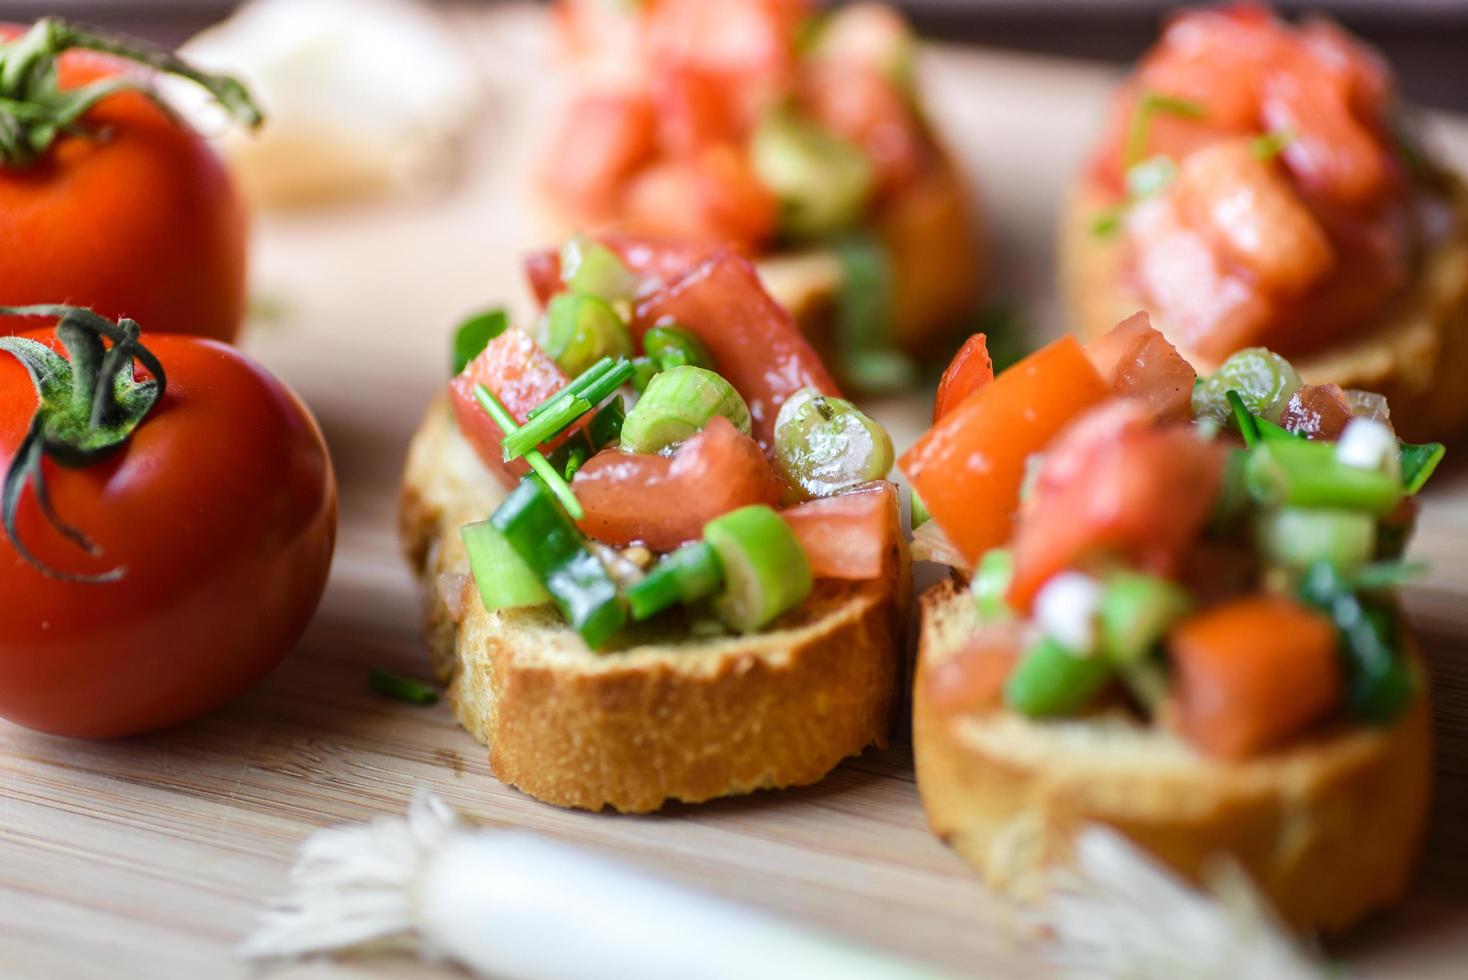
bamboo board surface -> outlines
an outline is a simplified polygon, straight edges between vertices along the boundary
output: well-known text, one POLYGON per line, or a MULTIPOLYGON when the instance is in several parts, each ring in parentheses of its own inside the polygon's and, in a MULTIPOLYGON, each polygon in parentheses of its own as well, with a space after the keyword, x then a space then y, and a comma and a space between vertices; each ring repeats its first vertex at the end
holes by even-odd
MULTIPOLYGON (((463 313, 508 298, 523 302, 516 255, 536 238, 517 183, 537 102, 527 94, 542 53, 542 22, 535 11, 513 8, 459 16, 460 34, 479 54, 490 95, 459 184, 448 194, 259 220, 254 282, 276 313, 251 325, 245 346, 284 376, 314 408, 328 436, 342 486, 342 526, 332 580, 321 610, 300 647, 262 687, 213 717, 174 731, 107 744, 44 737, 0 722, 0 977, 232 977, 250 973, 228 955, 266 898, 281 893, 296 845, 318 826, 402 813, 415 787, 426 784, 479 822, 525 828, 613 854, 662 874, 873 945, 978 976, 1042 976, 1048 971, 965 866, 926 831, 905 745, 851 759, 819 786, 631 817, 566 812, 538 804, 492 778, 482 748, 455 726, 445 705, 422 709, 375 698, 364 686, 373 666, 425 675, 417 601, 394 539, 396 482, 408 437, 444 376, 448 332, 463 313)), ((937 49, 923 65, 934 116, 980 187, 989 226, 995 293, 1020 300, 1041 338, 1062 324, 1052 301, 1051 233, 1060 192, 1091 133, 1112 76, 1095 67, 968 49, 937 49)), ((1433 570, 1408 592, 1408 607, 1432 666, 1437 736, 1437 794, 1426 858, 1406 905, 1368 924, 1333 952, 1370 976, 1461 976, 1468 934, 1468 466, 1448 465, 1428 493, 1415 551, 1433 570)), ((454 976, 454 971, 389 956, 279 970, 281 977, 454 976)), ((912 441, 928 408, 926 397, 877 405, 900 445, 912 441)), ((1441 144, 1468 168, 1468 125, 1439 120, 1441 144)))

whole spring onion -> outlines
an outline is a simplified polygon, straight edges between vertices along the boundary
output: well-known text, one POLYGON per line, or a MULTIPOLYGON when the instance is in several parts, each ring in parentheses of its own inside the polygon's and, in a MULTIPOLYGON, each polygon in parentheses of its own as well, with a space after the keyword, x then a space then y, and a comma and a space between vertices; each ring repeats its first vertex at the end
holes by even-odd
POLYGON ((404 941, 426 958, 449 958, 481 976, 517 980, 553 980, 593 976, 601 980, 743 980, 750 977, 838 977, 842 980, 938 980, 940 973, 794 927, 787 921, 659 879, 617 860, 520 830, 480 829, 464 825, 440 799, 420 789, 405 817, 317 831, 303 844, 292 877, 295 893, 271 906, 236 953, 247 960, 277 960, 335 952, 388 940, 404 941))
POLYGON ((732 385, 720 375, 701 367, 682 365, 662 372, 653 377, 641 397, 627 415, 621 429, 621 446, 630 452, 653 453, 685 440, 699 432, 715 416, 724 416, 740 431, 747 434, 751 428, 751 416, 747 405, 732 385))
POLYGON ((848 401, 825 395, 813 388, 804 388, 789 397, 781 407, 776 419, 775 438, 775 464, 787 482, 807 497, 827 496, 867 481, 885 478, 893 464, 894 452, 891 440, 884 428, 848 401))

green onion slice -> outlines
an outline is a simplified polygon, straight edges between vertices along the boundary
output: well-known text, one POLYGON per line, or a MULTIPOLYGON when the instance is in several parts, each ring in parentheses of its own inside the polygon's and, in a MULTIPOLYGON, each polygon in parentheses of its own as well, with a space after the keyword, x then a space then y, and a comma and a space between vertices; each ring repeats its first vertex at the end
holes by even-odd
POLYGON ((439 694, 436 688, 424 682, 396 674, 376 667, 369 673, 368 682, 369 689, 375 693, 396 700, 421 706, 431 706, 439 700, 439 694))

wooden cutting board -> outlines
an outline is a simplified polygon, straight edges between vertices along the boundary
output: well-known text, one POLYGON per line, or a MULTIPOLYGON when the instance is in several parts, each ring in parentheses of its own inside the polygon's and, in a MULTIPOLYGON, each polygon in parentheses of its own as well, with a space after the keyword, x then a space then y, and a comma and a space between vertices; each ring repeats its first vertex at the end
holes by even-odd
MULTIPOLYGON (((424 675, 416 599, 393 533, 396 481, 407 441, 431 395, 445 382, 448 331, 465 312, 507 299, 523 305, 516 254, 536 239, 517 178, 532 145, 545 32, 537 10, 456 13, 458 33, 477 52, 489 94, 458 184, 448 193, 258 220, 255 290, 271 314, 252 323, 245 346, 286 378, 312 406, 329 438, 341 485, 342 525, 332 581, 319 614, 296 653, 260 688, 213 717, 167 733, 107 743, 66 741, 0 723, 0 975, 31 977, 244 977, 229 952, 266 898, 283 892, 295 846, 316 827, 402 813, 415 787, 426 785, 486 825, 515 825, 613 854, 653 871, 882 948, 979 976, 1042 976, 1046 967, 964 865, 927 833, 905 745, 851 759, 819 786, 631 817, 567 812, 536 803, 491 777, 483 749, 453 724, 446 706, 416 708, 371 696, 365 678, 373 666, 424 675)), ((923 68, 935 117, 982 192, 991 245, 993 294, 1020 301, 1042 340, 1063 325, 1053 300, 1052 230, 1062 189, 1090 137, 1113 74, 1095 67, 972 49, 931 50, 923 68)), ((1429 492, 1414 555, 1432 562, 1432 573, 1408 591, 1407 603, 1432 665, 1438 746, 1437 798, 1423 868, 1404 907, 1367 925, 1331 952, 1372 976, 1460 976, 1468 945, 1468 469, 1452 458, 1429 492)), ((399 957, 291 967, 286 977, 455 975, 399 957)), ((930 405, 926 396, 876 405, 901 446, 914 438, 930 405)), ((1436 119, 1433 127, 1445 149, 1468 169, 1468 124, 1436 119)))

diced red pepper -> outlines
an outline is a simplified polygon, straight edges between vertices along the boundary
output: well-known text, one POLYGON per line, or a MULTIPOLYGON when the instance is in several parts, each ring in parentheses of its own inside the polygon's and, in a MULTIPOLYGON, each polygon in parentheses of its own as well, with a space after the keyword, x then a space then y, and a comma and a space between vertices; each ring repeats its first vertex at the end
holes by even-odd
POLYGON ((985 333, 976 333, 969 337, 959 350, 943 373, 936 394, 932 421, 937 422, 948 414, 970 395, 993 381, 994 376, 992 360, 987 349, 987 341, 985 333))
POLYGON ((774 506, 779 500, 784 487, 755 442, 722 417, 714 417, 703 430, 683 443, 672 457, 608 449, 596 454, 577 472, 571 487, 586 513, 580 528, 593 539, 618 548, 640 543, 655 551, 667 551, 701 537, 706 522, 739 507, 759 503, 774 506))
POLYGON ((1157 419, 1184 421, 1191 418, 1191 394, 1198 373, 1151 324, 1147 312, 1139 312, 1121 322, 1109 331, 1086 344, 1086 352, 1099 373, 1118 395, 1139 400, 1148 405, 1157 419))
POLYGON ((885 481, 878 481, 843 493, 802 503, 782 511, 782 516, 790 526, 806 554, 815 577, 854 580, 865 580, 880 577, 888 566, 898 531, 898 504, 895 484, 885 481))
POLYGON ((646 297, 637 306, 633 326, 637 336, 661 322, 674 321, 690 330, 710 349, 719 371, 744 397, 752 415, 754 436, 766 450, 772 445, 774 425, 781 403, 807 385, 832 396, 840 392, 816 353, 798 329, 791 315, 765 292, 751 263, 730 249, 723 249, 663 290, 646 297))
POLYGON ((570 380, 551 358, 522 330, 513 327, 501 334, 450 383, 451 402, 459 428, 488 468, 508 487, 512 487, 519 476, 527 472, 528 466, 522 458, 507 464, 502 457, 503 432, 479 404, 474 394, 475 385, 484 384, 520 423, 527 421, 529 411, 567 385, 570 380))

